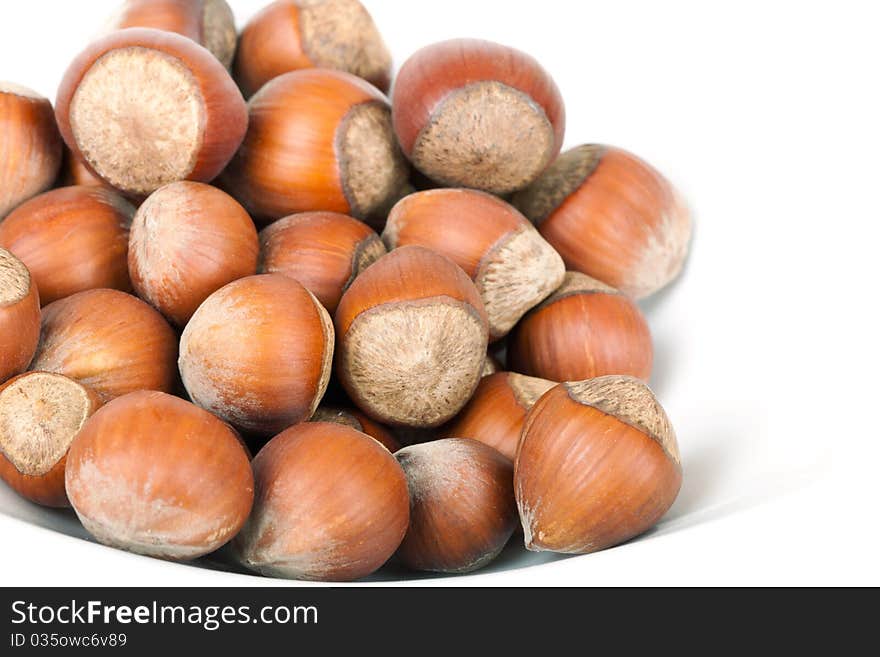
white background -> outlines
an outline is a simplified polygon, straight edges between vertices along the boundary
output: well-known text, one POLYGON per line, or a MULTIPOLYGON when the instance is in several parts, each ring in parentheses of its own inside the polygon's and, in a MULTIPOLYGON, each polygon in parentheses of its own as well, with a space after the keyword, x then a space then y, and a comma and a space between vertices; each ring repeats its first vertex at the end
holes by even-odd
MULTIPOLYGON (((880 44, 873 2, 808 2, 588 1, 366 0, 399 65, 419 46, 456 35, 493 39, 531 52, 553 73, 568 103, 567 146, 602 141, 631 149, 664 171, 690 199, 698 223, 690 263, 680 283, 645 304, 656 338, 657 370, 653 385, 677 427, 686 477, 679 500, 658 528, 643 539, 596 555, 558 560, 507 554, 491 573, 417 582, 443 585, 880 584, 877 567, 880 456, 877 299, 880 204, 880 44)), ((254 585, 271 581, 127 555, 29 524, 60 527, 77 534, 72 515, 36 509, 1 489, 0 498, 0 583, 7 585, 254 585)), ((0 1, 0 77, 33 87, 51 98, 68 62, 115 8, 115 0, 13 2, 0 1)), ((241 23, 264 4, 263 0, 230 0, 241 23)))

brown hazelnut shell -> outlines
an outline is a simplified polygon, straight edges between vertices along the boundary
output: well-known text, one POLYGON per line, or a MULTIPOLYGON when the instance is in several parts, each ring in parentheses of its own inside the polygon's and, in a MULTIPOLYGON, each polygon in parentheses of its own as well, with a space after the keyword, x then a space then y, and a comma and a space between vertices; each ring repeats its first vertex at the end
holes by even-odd
POLYGON ((109 403, 90 418, 72 444, 67 460, 66 489, 71 503, 86 529, 102 543, 137 553, 174 560, 194 559, 214 551, 230 540, 245 522, 253 503, 254 481, 247 453, 232 430, 212 415, 181 399, 156 391, 140 391, 123 396, 109 403))
MULTIPOLYGON (((212 54, 189 39, 175 33, 146 28, 130 28, 111 33, 93 42, 71 63, 60 85, 56 105, 56 116, 62 136, 75 157, 84 162, 92 172, 129 195, 142 198, 165 184, 183 179, 209 183, 224 169, 244 138, 248 123, 246 103, 228 73, 212 54), (80 85, 97 62, 106 60, 109 53, 115 51, 137 51, 142 58, 148 53, 159 60, 172 62, 186 71, 188 80, 193 86, 191 90, 200 100, 198 139, 185 170, 173 176, 169 173, 145 175, 146 168, 162 171, 162 163, 146 157, 145 151, 139 151, 138 162, 123 162, 121 167, 111 171, 92 161, 82 149, 71 121, 72 106, 80 85), (126 168, 139 172, 130 175, 126 168)), ((137 135, 137 122, 132 126, 116 126, 130 137, 137 135)), ((90 135, 99 140, 101 135, 90 135)))
POLYGON ((152 28, 176 33, 189 38, 207 49, 227 68, 231 66, 236 50, 237 34, 233 13, 226 0, 127 0, 114 17, 111 25, 112 29, 117 30, 129 28, 152 28))
POLYGON ((69 447, 87 420, 103 404, 97 393, 62 375, 40 372, 27 372, 0 385, 0 477, 22 497, 41 505, 61 508, 70 506, 65 489, 65 468, 69 447))
POLYGON ((207 184, 184 181, 166 186, 155 192, 139 208, 132 223, 127 265, 135 291, 177 326, 185 326, 197 309, 212 293, 231 282, 256 273, 259 250, 257 231, 249 215, 232 197, 218 189, 207 184))
POLYGON ((665 412, 644 383, 631 377, 607 376, 580 382, 560 384, 544 395, 533 407, 526 419, 515 465, 515 491, 527 549, 579 554, 601 550, 624 542, 648 530, 664 515, 677 496, 682 480, 680 458, 674 433, 665 412))
POLYGON ((409 520, 409 499, 405 474, 389 451, 372 438, 349 427, 334 423, 316 422, 298 424, 275 437, 262 449, 253 462, 256 485, 254 511, 234 544, 239 559, 249 568, 270 576, 321 581, 349 581, 367 576, 383 565, 398 547, 406 532, 409 520))
POLYGON ((322 68, 342 70, 362 78, 386 93, 390 84, 391 56, 368 12, 358 0, 325 0, 316 4, 292 0, 280 0, 270 4, 255 15, 243 29, 234 66, 235 77, 246 96, 253 95, 266 83, 284 73, 305 68, 322 68))
POLYGON ((356 278, 340 302, 334 319, 338 341, 336 373, 349 396, 361 410, 377 421, 393 426, 436 427, 452 418, 464 405, 478 384, 484 363, 488 338, 488 320, 478 292, 463 270, 446 257, 419 246, 406 246, 393 251, 379 260, 356 278))
POLYGON ((499 372, 484 377, 469 402, 453 421, 442 428, 441 435, 447 437, 470 438, 484 443, 497 450, 512 462, 515 457, 525 417, 536 401, 557 383, 511 372, 499 372))
POLYGON ((510 336, 508 344, 508 364, 511 370, 557 382, 581 380, 606 375, 629 375, 646 380, 650 378, 653 361, 653 347, 649 325, 635 302, 614 289, 578 272, 568 272, 564 283, 553 295, 525 316, 510 336))
POLYGON ((382 237, 389 249, 407 245, 419 245, 446 256, 461 267, 473 280, 483 300, 489 321, 491 339, 496 340, 507 334, 525 313, 552 293, 563 281, 565 267, 561 258, 516 209, 498 198, 476 190, 460 189, 439 189, 411 194, 397 203, 389 215, 382 237))
POLYGON ((343 294, 358 275, 387 252, 378 235, 366 224, 346 215, 328 212, 310 212, 293 215, 279 220, 260 231, 260 273, 281 273, 297 280, 316 296, 330 313, 334 313, 343 294))
POLYGON ((86 290, 106 288, 130 292, 132 288, 127 265, 129 228, 136 209, 115 191, 101 187, 66 187, 47 192, 22 204, 0 223, 0 245, 12 252, 27 265, 37 284, 44 305, 86 290))
POLYGON ((395 454, 406 475, 411 499, 409 528, 397 554, 401 561, 411 569, 448 573, 467 573, 486 566, 498 555, 510 539, 517 525, 517 514, 513 491, 513 467, 511 461, 489 446, 475 440, 451 438, 406 447, 395 454))
POLYGON ((258 221, 264 224, 291 214, 313 211, 331 211, 366 219, 379 213, 394 201, 407 180, 407 167, 395 141, 390 121, 390 108, 384 95, 365 81, 344 72, 322 69, 303 69, 279 76, 263 87, 249 102, 250 125, 244 142, 222 178, 222 185, 245 206, 258 221))
POLYGON ((31 90, 14 84, 0 81, 0 219, 26 200, 49 189, 57 178, 63 155, 61 138, 55 120, 54 112, 50 101, 31 90))
POLYGON ((37 352, 31 364, 31 370, 59 373, 72 378, 98 393, 105 402, 134 391, 152 390, 170 393, 175 390, 177 379, 175 363, 177 355, 177 336, 162 316, 146 303, 135 297, 116 290, 98 289, 78 293, 45 306, 42 312, 42 334, 37 352))
POLYGON ((106 182, 94 174, 84 162, 78 158, 65 145, 63 161, 56 187, 86 186, 89 187, 103 187, 115 191, 115 189, 106 182))
POLYGON ((0 383, 24 371, 28 366, 35 354, 40 337, 40 300, 38 290, 30 273, 25 265, 9 251, 0 247, 0 383))
POLYGON ((329 315, 313 295, 297 281, 279 274, 268 274, 243 278, 218 290, 204 302, 184 329, 180 345, 180 370, 185 387, 193 401, 243 431, 269 436, 311 417, 325 393, 330 374, 334 348, 334 331, 329 315))
POLYGON ((680 273, 687 255, 692 229, 691 215, 683 199, 664 176, 638 157, 618 148, 600 145, 584 145, 567 151, 534 183, 514 196, 512 201, 537 227, 546 240, 558 250, 569 269, 580 271, 606 283, 635 298, 646 297, 667 285, 680 273))
POLYGON ((418 51, 407 60, 398 74, 393 91, 393 114, 395 130, 404 153, 422 173, 432 180, 451 187, 471 187, 502 195, 528 185, 552 162, 562 147, 565 127, 565 112, 561 94, 549 74, 529 55, 499 44, 475 39, 455 39, 430 45, 418 51))

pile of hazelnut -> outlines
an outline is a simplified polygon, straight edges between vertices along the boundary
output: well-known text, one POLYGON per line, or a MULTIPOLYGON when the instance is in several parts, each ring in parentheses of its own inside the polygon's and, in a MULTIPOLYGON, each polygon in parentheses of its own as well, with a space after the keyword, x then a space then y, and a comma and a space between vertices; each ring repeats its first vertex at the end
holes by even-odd
POLYGON ((11 83, 0 87, 0 477, 23 497, 50 507, 72 506, 87 531, 103 544, 171 560, 195 559, 228 544, 248 570, 279 577, 337 581, 364 578, 392 559, 412 570, 462 574, 489 564, 519 530, 528 550, 583 554, 619 544, 651 528, 672 504, 683 481, 678 448, 667 416, 645 383, 652 372, 652 339, 636 301, 667 285, 683 267, 692 228, 688 209, 666 179, 644 161, 618 148, 586 144, 560 154, 565 124, 563 101, 553 79, 534 59, 512 48, 476 40, 451 40, 419 50, 402 66, 388 101, 392 60, 372 20, 357 0, 279 0, 254 17, 239 35, 225 0, 128 0, 109 31, 85 48, 64 74, 55 104, 11 83))

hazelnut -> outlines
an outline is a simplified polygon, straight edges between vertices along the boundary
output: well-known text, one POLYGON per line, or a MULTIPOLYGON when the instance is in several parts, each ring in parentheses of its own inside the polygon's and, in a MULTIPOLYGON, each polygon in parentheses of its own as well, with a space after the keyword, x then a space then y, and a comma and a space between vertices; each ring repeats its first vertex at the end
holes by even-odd
POLYGON ((613 374, 628 375, 647 380, 651 374, 653 358, 652 338, 647 322, 635 302, 607 285, 578 272, 568 272, 562 286, 544 302, 526 315, 511 335, 508 344, 508 362, 511 370, 559 382, 578 380, 613 374))
POLYGON ((65 146, 62 166, 56 186, 61 187, 75 186, 104 187, 114 191, 114 188, 94 174, 82 160, 77 157, 65 146))
POLYGON ((250 20, 242 32, 234 69, 236 79, 246 95, 250 96, 271 79, 288 72, 305 68, 319 68, 343 70, 366 80, 384 92, 389 89, 391 70, 391 56, 369 13, 358 0, 325 0, 317 2, 302 0, 280 0, 267 6, 250 20))
POLYGON ((140 391, 123 396, 107 404, 88 420, 72 444, 67 458, 66 489, 71 503, 85 528, 101 543, 140 554, 175 560, 193 559, 214 551, 230 540, 241 528, 252 507, 254 491, 253 477, 246 452, 231 429, 212 415, 183 400, 160 392, 140 391))
POLYGON ((311 418, 311 422, 328 422, 335 423, 350 427, 375 439, 393 454, 402 447, 399 442, 389 429, 374 421, 357 409, 345 409, 321 405, 311 418))
POLYGON ((265 575, 308 580, 347 581, 365 577, 381 567, 396 550, 406 532, 409 519, 409 500, 405 475, 389 451, 370 437, 340 423, 299 423, 272 439, 252 461, 257 489, 253 513, 233 545, 243 565, 265 575))
POLYGON ((526 419, 515 465, 515 492, 528 550, 581 554, 596 551, 627 541, 652 527, 674 502, 681 485, 682 473, 678 448, 673 430, 664 411, 648 387, 635 378, 619 376, 606 376, 580 382, 560 384, 542 397, 534 406, 526 419))
POLYGON ((128 28, 152 28, 176 33, 189 38, 207 49, 228 69, 231 65, 236 50, 237 36, 234 15, 226 0, 126 0, 110 23, 110 29, 117 30, 128 28))
POLYGON ((507 334, 525 313, 552 293, 563 281, 565 267, 561 258, 520 213, 502 200, 480 191, 461 189, 440 189, 416 193, 403 198, 391 211, 382 237, 389 249, 407 245, 420 245, 446 256, 462 268, 474 281, 484 303, 489 322, 490 336, 494 341, 507 334))
POLYGON ((260 271, 264 273, 281 273, 297 280, 316 296, 330 313, 334 313, 343 294, 358 275, 386 253, 385 246, 374 231, 367 225, 346 215, 328 212, 309 212, 290 216, 273 223, 260 233, 261 258, 260 271))
POLYGON ((228 283, 256 273, 259 247, 256 229, 247 212, 229 195, 207 184, 191 182, 177 182, 157 190, 139 208, 132 224, 128 255, 128 267, 136 293, 156 308, 175 325, 184 326, 208 296, 228 283))
POLYGON ((636 298, 643 298, 662 288, 678 275, 686 258, 692 230, 691 216, 680 195, 660 173, 634 155, 613 147, 598 145, 585 145, 566 151, 536 182, 513 197, 513 203, 537 225, 542 235, 561 254, 568 268, 581 271, 636 298))
POLYGON ((31 364, 31 370, 59 373, 78 381, 96 392, 106 401, 140 389, 173 392, 177 379, 175 361, 177 353, 177 336, 161 315, 148 305, 135 297, 116 290, 98 289, 78 293, 47 305, 42 312, 42 335, 37 352, 31 364))
POLYGON ((411 569, 449 573, 467 573, 485 566, 497 556, 508 542, 518 523, 513 492, 513 467, 511 462, 494 449, 476 440, 451 438, 403 448, 395 456, 405 472, 411 499, 409 528, 398 552, 401 561, 411 569))
POLYGON ((459 415, 441 430, 444 436, 474 439, 491 446, 512 461, 515 457, 525 417, 536 401, 557 383, 511 372, 499 372, 482 378, 474 395, 459 415))
POLYGON ((59 128, 73 155, 86 163, 97 175, 128 195, 142 197, 169 183, 185 180, 209 182, 222 171, 241 143, 247 128, 247 108, 243 98, 226 70, 209 52, 189 39, 171 32, 142 28, 131 28, 111 33, 93 43, 70 64, 59 89, 56 111, 59 128))
POLYGON ((65 491, 65 466, 69 447, 87 420, 102 404, 98 395, 80 384, 62 375, 40 372, 30 372, 14 378, 0 386, 0 477, 21 496, 36 503, 53 507, 66 507, 70 505, 65 491))
POLYGON ((22 204, 0 223, 0 245, 13 253, 25 263, 37 284, 44 305, 82 291, 103 288, 131 291, 127 262, 129 230, 135 208, 113 190, 96 187, 67 187, 47 192, 22 204))
POLYGON ((40 337, 40 302, 37 288, 26 266, 12 254, 0 247, 0 383, 24 371, 34 356, 40 337))
POLYGON ((263 224, 294 213, 313 211, 334 211, 365 219, 373 216, 393 200, 406 183, 407 167, 395 141, 387 99, 376 89, 363 80, 344 72, 319 69, 304 69, 279 76, 263 87, 249 102, 250 124, 245 141, 222 178, 223 185, 263 224))
POLYGON ((184 330, 180 345, 180 371, 187 391, 194 402, 244 431, 270 435, 311 417, 326 391, 334 350, 334 331, 329 315, 316 298, 295 280, 276 274, 247 277, 227 285, 213 294, 201 305, 184 330))
POLYGON ((548 73, 531 57, 517 50, 490 42, 471 39, 457 39, 431 45, 416 52, 403 66, 396 80, 393 93, 394 127, 404 152, 416 167, 430 179, 450 187, 470 187, 501 195, 523 188, 537 178, 559 153, 564 138, 565 118, 563 102, 558 88, 548 73))
POLYGON ((376 420, 393 426, 434 427, 448 421, 464 406, 480 380, 488 342, 488 325, 485 311, 476 288, 464 272, 448 258, 418 246, 408 246, 397 249, 379 260, 356 278, 340 302, 335 318, 338 339, 337 374, 348 395, 360 409, 376 420))
POLYGON ((0 131, 4 137, 0 141, 0 220, 24 201, 49 189, 56 179, 62 160, 62 144, 50 101, 31 90, 8 82, 0 82, 0 131))

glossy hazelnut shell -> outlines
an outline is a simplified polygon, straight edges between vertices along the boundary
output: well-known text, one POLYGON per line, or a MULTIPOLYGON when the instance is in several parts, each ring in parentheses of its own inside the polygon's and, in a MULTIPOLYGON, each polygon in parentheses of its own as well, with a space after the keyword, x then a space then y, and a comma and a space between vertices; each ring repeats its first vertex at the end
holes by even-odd
POLYGON ((447 297, 470 306, 486 322, 485 311, 478 293, 470 280, 459 267, 443 256, 419 246, 408 246, 396 249, 384 257, 355 280, 340 303, 335 316, 335 323, 339 335, 343 336, 358 315, 372 308, 386 304, 438 297, 447 297))
POLYGON ((334 341, 333 328, 328 315, 318 301, 297 281, 279 274, 250 276, 225 286, 209 297, 186 326, 181 339, 180 369, 184 385, 194 402, 242 430, 263 435, 271 435, 310 418, 325 392, 333 356, 334 341))
POLYGON ((369 226, 347 215, 328 212, 308 212, 289 216, 271 224, 260 233, 260 273, 280 273, 297 280, 316 296, 330 313, 334 313, 343 294, 359 273, 387 252, 377 234, 369 226))
POLYGON ((129 229, 135 208, 116 192, 100 187, 65 187, 42 194, 21 205, 0 223, 0 245, 12 252, 27 265, 37 284, 44 305, 86 290, 106 288, 130 292, 132 288, 127 263, 129 229))
POLYGON ((54 112, 50 101, 27 89, 16 86, 0 83, 0 219, 26 200, 49 189, 56 179, 62 160, 62 142, 55 120, 54 112))
POLYGON ((498 198, 476 190, 444 188, 410 194, 395 205, 390 216, 398 219, 398 223, 385 225, 384 237, 394 247, 416 245, 441 253, 457 264, 473 279, 477 274, 482 260, 488 250, 501 238, 509 233, 523 228, 526 219, 514 208, 498 198))
POLYGON ((372 437, 379 442, 393 454, 397 452, 401 448, 401 444, 395 435, 390 429, 375 421, 367 415, 358 409, 354 408, 349 411, 357 420, 360 424, 363 432, 372 437))
POLYGON ((253 460, 256 487, 255 510, 234 544, 238 557, 248 567, 270 576, 323 581, 350 581, 367 576, 383 565, 398 547, 406 532, 409 520, 409 499, 405 474, 389 451, 373 439, 349 427, 332 423, 316 422, 296 425, 272 439, 253 460))
POLYGON ((256 273, 259 249, 257 231, 249 215, 233 198, 216 188, 202 183, 182 182, 169 185, 157 191, 142 204, 133 220, 128 252, 127 266, 136 293, 159 310, 173 324, 184 327, 200 305, 214 292, 229 283, 256 273))
POLYGON ((162 316, 146 303, 135 297, 116 290, 99 289, 82 292, 49 304, 42 310, 42 335, 37 352, 31 364, 31 370, 59 373, 78 381, 98 393, 105 402, 134 391, 152 390, 170 393, 175 390, 177 379, 177 336, 162 316))
MULTIPOLYGON (((523 95, 542 110, 553 131, 554 140, 552 157, 559 153, 563 143, 565 128, 565 108, 560 92, 553 80, 534 58, 520 51, 492 42, 474 39, 454 39, 433 44, 418 51, 405 62, 396 78, 392 98, 394 127, 404 153, 411 159, 420 134, 431 122, 435 114, 450 97, 470 85, 483 82, 497 82, 523 95)), ((449 185, 450 181, 436 180, 449 185)))
POLYGON ((680 195, 663 175, 638 157, 621 149, 599 145, 584 145, 566 152, 533 185, 514 196, 512 202, 537 225, 542 235, 560 253, 569 269, 583 272, 635 298, 646 297, 665 286, 679 274, 687 254, 692 228, 690 212, 680 195))
POLYGON ((190 39, 209 50, 227 69, 231 64, 235 53, 236 33, 233 14, 225 0, 126 0, 113 23, 113 29, 117 30, 129 28, 150 28, 177 33, 190 39), (210 25, 206 13, 213 10, 214 21, 210 25))
MULTIPOLYGON (((447 258, 419 246, 407 246, 396 249, 379 260, 356 278, 340 302, 335 315, 335 325, 338 341, 336 374, 349 396, 361 410, 377 421, 394 426, 436 427, 449 419, 462 407, 478 384, 488 341, 488 320, 478 292, 463 270, 447 258), (389 352, 389 343, 421 336, 392 335, 386 327, 371 334, 364 333, 362 319, 366 322, 395 313, 415 317, 434 312, 441 307, 448 323, 454 312, 458 324, 467 319, 480 327, 480 344, 446 345, 462 349, 456 362, 449 361, 413 364, 389 352), (455 380, 441 390, 419 390, 426 395, 441 395, 424 401, 431 408, 414 410, 419 416, 405 419, 389 415, 389 406, 395 405, 386 393, 403 401, 404 380, 415 386, 409 376, 413 373, 421 375, 433 386, 439 373, 450 373, 455 369, 455 380), (384 381, 394 389, 378 389, 373 376, 378 371, 384 372, 387 364, 401 368, 396 372, 401 378, 397 383, 384 381), (464 357, 471 358, 470 348, 478 353, 473 372, 460 370, 464 357), (435 368, 428 377, 425 368, 435 368), (434 408, 433 401, 441 402, 434 408)), ((423 330, 438 330, 433 320, 425 319, 430 325, 419 324, 423 330)), ((424 347, 432 350, 442 345, 432 344, 424 347)), ((470 331, 465 339, 476 339, 470 331)), ((445 339, 445 333, 434 340, 445 339)), ((406 397, 415 399, 411 391, 406 397)))
POLYGON ((513 467, 511 461, 492 448, 475 440, 452 438, 403 448, 395 455, 407 476, 411 501, 409 529, 398 551, 398 558, 411 569, 449 573, 467 573, 485 566, 497 556, 509 540, 517 524, 517 517, 513 491, 513 467))
POLYGON ((564 265, 560 257, 532 228, 526 218, 514 208, 499 198, 483 192, 467 189, 437 189, 408 195, 397 203, 391 211, 382 237, 389 249, 410 245, 422 246, 445 256, 461 267, 474 281, 481 294, 489 320, 492 339, 496 340, 504 336, 527 310, 547 297, 561 284, 564 274, 564 265))
POLYGON ((235 77, 246 96, 252 95, 273 78, 291 71, 307 68, 329 68, 343 70, 363 78, 386 93, 390 84, 391 58, 368 13, 361 3, 353 0, 331 0, 320 3, 304 3, 293 0, 280 0, 267 5, 249 21, 242 31, 234 68, 235 77))
MULTIPOLYGON (((40 336, 40 300, 38 291, 33 279, 25 265, 12 254, 0 247, 0 267, 12 269, 11 275, 18 277, 17 269, 23 278, 19 282, 22 288, 19 294, 12 295, 6 303, 0 303, 0 384, 27 369, 36 351, 40 336)), ((0 276, 7 273, 0 270, 0 276)))
POLYGON ((244 523, 252 507, 254 484, 247 453, 232 430, 212 415, 183 400, 158 392, 140 391, 115 399, 91 417, 71 446, 67 462, 67 493, 74 508, 86 528, 102 543, 141 554, 176 560, 192 559, 214 551, 232 538, 244 523))
POLYGON ((542 304, 526 315, 510 336, 508 347, 508 362, 510 370, 558 382, 574 381, 606 375, 628 375, 647 380, 651 375, 653 360, 652 338, 648 324, 635 302, 611 288, 579 274, 570 272, 562 287, 542 304))
POLYGON ((72 154, 72 152, 65 145, 63 162, 56 187, 84 186, 91 187, 103 187, 115 191, 113 187, 92 172, 86 164, 72 154))
POLYGON ((515 457, 525 417, 536 400, 555 383, 509 372, 499 372, 484 377, 471 399, 459 415, 442 429, 441 435, 445 437, 470 438, 493 447, 512 462, 515 457))
MULTIPOLYGON (((46 472, 38 475, 22 473, 0 448, 0 478, 21 496, 37 504, 57 508, 66 508, 70 506, 65 489, 65 474, 67 458, 67 452, 46 472)), ((82 389, 87 396, 89 408, 86 412, 89 416, 101 407, 102 401, 96 393, 83 386, 82 389)), ((32 376, 36 373, 30 372, 13 378, 0 386, 0 393, 25 377, 32 376)), ((35 400, 34 403, 41 404, 43 400, 35 400)))
MULTIPOLYGON (((265 85, 249 102, 250 124, 245 140, 222 178, 222 186, 244 205, 259 223, 265 224, 291 214, 314 211, 338 212, 365 219, 377 208, 360 208, 343 170, 349 159, 342 146, 342 137, 354 112, 365 108, 374 107, 383 112, 389 110, 387 98, 369 83, 344 72, 321 69, 304 69, 281 75, 265 85)), ((394 160, 393 171, 375 174, 393 178, 395 189, 387 191, 396 194, 405 182, 406 169, 389 133, 386 157, 394 160)))
POLYGON ((682 482, 682 471, 675 436, 662 409, 644 384, 632 378, 608 376, 582 382, 560 384, 542 397, 527 416, 515 464, 515 489, 527 549, 579 554, 597 551, 622 543, 648 530, 662 517, 675 500, 682 482))
MULTIPOLYGON (((61 135, 74 156, 84 162, 97 175, 77 143, 70 120, 71 105, 78 87, 93 65, 107 53, 120 49, 141 48, 158 51, 182 63, 190 72, 202 96, 204 112, 199 151, 184 179, 209 183, 224 169, 242 142, 248 127, 247 105, 228 73, 212 54, 186 37, 170 32, 147 28, 130 28, 111 33, 91 43, 70 65, 59 88, 56 106, 56 116, 61 135)), ((137 196, 139 192, 123 189, 137 196)))

